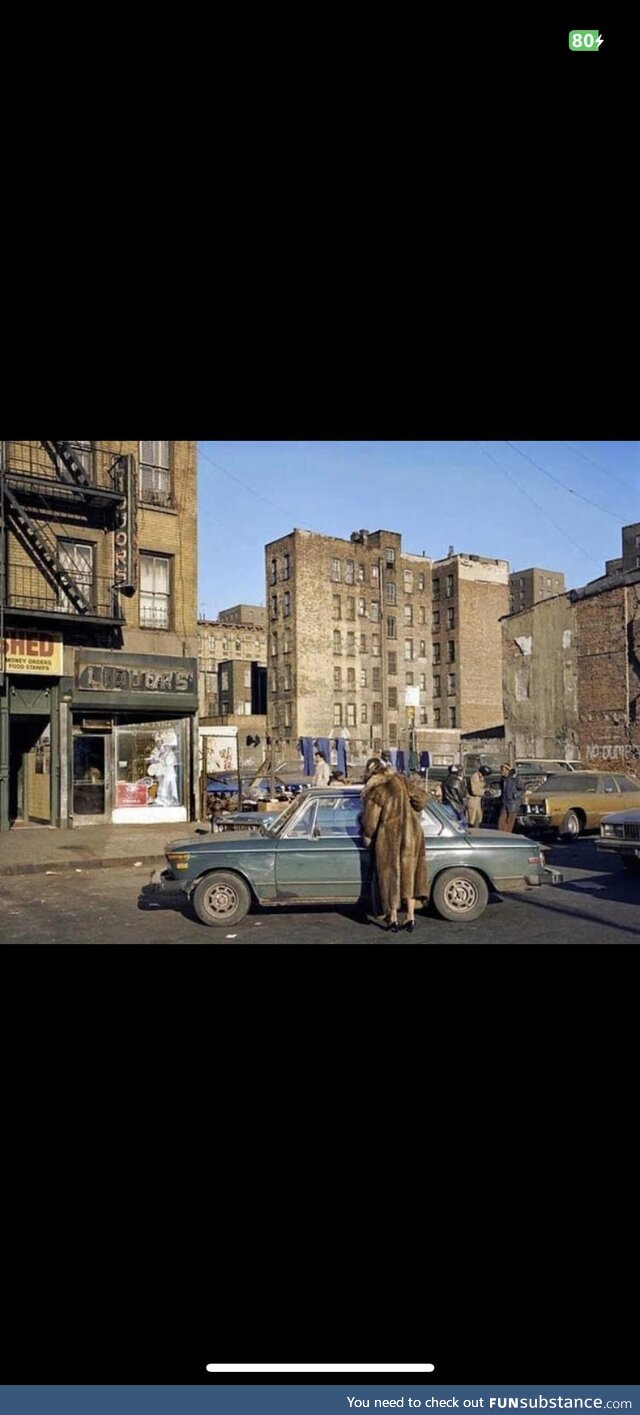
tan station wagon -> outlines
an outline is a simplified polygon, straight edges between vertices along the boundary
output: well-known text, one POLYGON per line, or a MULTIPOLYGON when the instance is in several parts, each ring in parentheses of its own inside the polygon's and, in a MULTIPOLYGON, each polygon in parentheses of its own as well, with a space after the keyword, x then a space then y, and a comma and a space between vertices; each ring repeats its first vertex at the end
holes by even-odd
POLYGON ((526 794, 517 821, 519 827, 537 833, 547 830, 555 830, 565 839, 575 838, 586 830, 599 829, 602 817, 610 812, 640 807, 640 782, 625 774, 583 771, 563 773, 549 778, 538 790, 526 794))

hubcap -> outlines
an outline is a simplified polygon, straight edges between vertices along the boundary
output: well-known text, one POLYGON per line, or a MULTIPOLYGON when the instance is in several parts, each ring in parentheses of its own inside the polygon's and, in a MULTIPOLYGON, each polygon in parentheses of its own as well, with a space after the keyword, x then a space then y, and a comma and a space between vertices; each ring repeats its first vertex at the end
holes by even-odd
POLYGON ((569 820, 567 825, 568 831, 571 834, 577 835, 579 831, 579 827, 578 822, 576 818, 572 816, 569 820))
POLYGON ((478 897, 477 889, 471 881, 462 878, 449 881, 445 889, 445 900, 448 907, 458 912, 466 912, 476 904, 478 897))
POLYGON ((238 904, 238 897, 234 889, 226 884, 211 885, 206 896, 207 909, 218 915, 224 915, 232 913, 238 904))

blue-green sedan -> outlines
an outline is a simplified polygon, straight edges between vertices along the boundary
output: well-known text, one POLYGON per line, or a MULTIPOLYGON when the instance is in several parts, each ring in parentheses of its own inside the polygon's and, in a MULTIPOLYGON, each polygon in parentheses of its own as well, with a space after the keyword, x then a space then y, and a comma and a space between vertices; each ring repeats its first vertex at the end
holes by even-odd
MULTIPOLYGON (((268 906, 311 904, 361 904, 364 908, 371 903, 371 851, 363 843, 360 824, 361 788, 312 789, 276 816, 262 822, 257 829, 203 839, 173 841, 165 850, 169 868, 152 876, 152 883, 165 891, 182 890, 191 900, 197 916, 205 924, 219 926, 237 925, 255 903, 268 906)), ((563 880, 559 872, 546 868, 541 845, 528 839, 493 830, 465 828, 454 821, 439 803, 431 801, 421 815, 426 848, 429 896, 437 913, 446 920, 475 920, 485 911, 490 891, 506 892, 563 880)))

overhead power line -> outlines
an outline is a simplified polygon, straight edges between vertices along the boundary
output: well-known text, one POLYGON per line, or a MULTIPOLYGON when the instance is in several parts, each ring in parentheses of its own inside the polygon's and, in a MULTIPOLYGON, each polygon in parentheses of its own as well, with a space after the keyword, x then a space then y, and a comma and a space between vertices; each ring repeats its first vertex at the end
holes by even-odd
POLYGON ((476 441, 475 445, 479 447, 485 456, 490 459, 517 489, 524 496, 533 504, 556 529, 567 540, 587 558, 593 563, 600 567, 600 562, 597 561, 566 532, 555 522, 546 509, 542 507, 519 485, 515 479, 480 442, 476 441))
POLYGON ((280 506, 275 503, 269 498, 259 493, 248 484, 230 472, 206 452, 199 448, 198 451, 199 455, 216 467, 232 480, 242 487, 252 495, 259 499, 283 515, 290 519, 293 525, 299 525, 301 529, 310 529, 298 522, 295 516, 291 511, 280 506))
POLYGON ((609 515, 619 522, 624 519, 619 514, 614 513, 594 502, 580 493, 575 491, 559 479, 549 472, 536 461, 527 454, 523 452, 511 442, 505 440, 506 445, 510 447, 520 456, 529 462, 553 481, 571 494, 577 497, 589 505, 605 514, 609 515))
POLYGON ((634 487, 611 471, 604 468, 601 464, 597 463, 567 442, 561 442, 561 445, 568 448, 578 457, 604 474, 620 483, 622 485, 636 494, 640 494, 640 482, 634 487))

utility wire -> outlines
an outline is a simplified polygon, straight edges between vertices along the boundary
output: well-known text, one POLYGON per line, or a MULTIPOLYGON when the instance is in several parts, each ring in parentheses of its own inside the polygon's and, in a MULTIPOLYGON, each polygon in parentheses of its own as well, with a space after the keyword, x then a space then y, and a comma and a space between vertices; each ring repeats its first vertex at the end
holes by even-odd
MULTIPOLYGON (((253 488, 230 472, 208 454, 200 448, 198 448, 199 455, 223 472, 227 476, 266 504, 270 506, 281 514, 287 516, 294 525, 301 524, 296 522, 296 517, 287 509, 282 508, 268 498, 255 491, 253 488)), ((310 528, 300 525, 300 529, 310 529, 310 528)))
POLYGON ((601 512, 609 515, 619 522, 624 519, 619 514, 610 512, 608 509, 603 507, 569 487, 563 482, 548 471, 532 458, 516 447, 514 443, 505 440, 507 446, 511 447, 515 452, 526 460, 557 484, 570 493, 601 512))
POLYGON ((606 469, 600 464, 597 463, 567 442, 561 442, 560 445, 568 448, 578 457, 601 472, 617 481, 623 486, 637 494, 640 489, 638 485, 634 487, 623 479, 619 477, 614 473, 606 469))
POLYGON ((496 459, 493 455, 484 448, 480 442, 476 440, 475 444, 498 468, 519 491, 524 496, 531 502, 556 529, 567 540, 587 558, 601 569, 600 562, 597 561, 556 523, 545 508, 541 507, 517 482, 512 476, 496 459))

